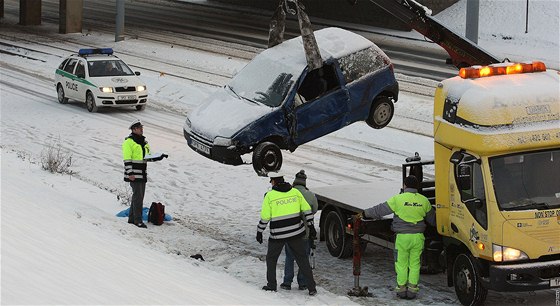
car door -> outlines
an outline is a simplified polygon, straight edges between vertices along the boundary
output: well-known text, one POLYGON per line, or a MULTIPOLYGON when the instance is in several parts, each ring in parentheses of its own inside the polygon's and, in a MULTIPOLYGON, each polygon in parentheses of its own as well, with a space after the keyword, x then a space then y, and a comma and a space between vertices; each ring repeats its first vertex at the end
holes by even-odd
POLYGON ((75 71, 76 78, 75 79, 77 88, 76 93, 76 95, 81 98, 78 100, 85 101, 86 97, 86 93, 89 86, 89 82, 86 79, 86 64, 84 60, 79 60, 76 66, 75 71))
POLYGON ((75 99, 82 101, 84 100, 78 97, 77 90, 77 84, 76 77, 74 73, 75 68, 78 62, 78 58, 71 58, 67 63, 63 69, 65 73, 63 73, 62 81, 66 97, 68 98, 75 99))
POLYGON ((347 90, 342 86, 334 64, 325 64, 322 68, 309 72, 301 82, 295 94, 294 101, 294 106, 296 131, 292 135, 293 142, 297 145, 302 144, 328 134, 341 128, 346 125, 346 117, 348 110, 348 104, 349 98, 347 90))

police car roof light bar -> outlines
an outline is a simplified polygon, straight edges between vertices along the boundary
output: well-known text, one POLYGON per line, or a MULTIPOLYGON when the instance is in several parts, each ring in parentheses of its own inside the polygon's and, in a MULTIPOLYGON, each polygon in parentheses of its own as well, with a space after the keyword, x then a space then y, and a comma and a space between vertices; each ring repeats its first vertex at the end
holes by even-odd
POLYGON ((98 48, 94 49, 79 49, 78 55, 79 54, 80 56, 84 56, 96 54, 101 54, 112 55, 113 53, 113 49, 111 48, 98 48))

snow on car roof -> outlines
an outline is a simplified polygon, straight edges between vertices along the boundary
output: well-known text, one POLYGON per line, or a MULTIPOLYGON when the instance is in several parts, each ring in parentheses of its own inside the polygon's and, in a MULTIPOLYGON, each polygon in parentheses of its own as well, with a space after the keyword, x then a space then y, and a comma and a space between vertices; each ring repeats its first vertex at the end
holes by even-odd
MULTIPOLYGON (((331 58, 338 58, 375 45, 372 42, 361 36, 352 32, 338 28, 331 27, 319 30, 314 32, 315 37, 320 50, 321 55, 324 60, 331 58)), ((275 61, 282 62, 286 65, 292 67, 291 71, 297 72, 307 65, 303 44, 301 35, 273 47, 265 50, 257 56, 265 57, 275 61)))

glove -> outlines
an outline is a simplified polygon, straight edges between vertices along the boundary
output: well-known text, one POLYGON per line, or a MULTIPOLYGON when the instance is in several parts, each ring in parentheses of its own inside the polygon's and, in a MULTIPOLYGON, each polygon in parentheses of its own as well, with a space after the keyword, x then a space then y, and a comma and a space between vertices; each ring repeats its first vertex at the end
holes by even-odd
POLYGON ((364 211, 360 212, 357 214, 353 216, 354 220, 363 219, 364 217, 364 213, 362 212, 364 211))
POLYGON ((159 155, 160 156, 153 158, 147 159, 145 160, 153 162, 157 161, 161 161, 164 158, 168 158, 168 155, 166 154, 163 154, 159 155))
POLYGON ((257 243, 258 241, 260 245, 261 244, 263 243, 263 239, 262 232, 257 232, 256 239, 257 243))
POLYGON ((315 225, 311 225, 309 228, 309 239, 312 240, 316 240, 317 238, 317 233, 314 226, 315 225))

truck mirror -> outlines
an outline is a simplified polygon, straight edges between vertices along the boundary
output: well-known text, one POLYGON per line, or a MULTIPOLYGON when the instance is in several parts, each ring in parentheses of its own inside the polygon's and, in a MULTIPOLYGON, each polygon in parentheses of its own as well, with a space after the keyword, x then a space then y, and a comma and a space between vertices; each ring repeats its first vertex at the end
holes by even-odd
POLYGON ((455 165, 458 165, 461 160, 462 160, 463 156, 463 152, 461 151, 457 151, 453 153, 450 159, 450 162, 455 165))

